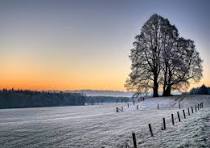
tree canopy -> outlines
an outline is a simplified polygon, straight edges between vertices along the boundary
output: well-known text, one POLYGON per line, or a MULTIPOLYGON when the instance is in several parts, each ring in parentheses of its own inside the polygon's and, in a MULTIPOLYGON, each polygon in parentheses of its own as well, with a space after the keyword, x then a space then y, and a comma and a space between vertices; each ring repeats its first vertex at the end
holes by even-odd
POLYGON ((184 87, 188 87, 191 80, 198 81, 202 78, 202 61, 196 49, 193 41, 189 39, 185 39, 179 36, 179 32, 175 25, 171 24, 168 19, 164 18, 157 14, 153 14, 146 22, 143 26, 140 33, 135 37, 135 41, 133 43, 134 48, 131 51, 129 56, 131 60, 131 71, 125 85, 129 90, 135 90, 138 94, 143 92, 147 92, 153 89, 153 96, 156 97, 160 94, 158 92, 160 87, 162 87, 163 95, 167 96, 171 95, 171 89, 179 89, 184 87))

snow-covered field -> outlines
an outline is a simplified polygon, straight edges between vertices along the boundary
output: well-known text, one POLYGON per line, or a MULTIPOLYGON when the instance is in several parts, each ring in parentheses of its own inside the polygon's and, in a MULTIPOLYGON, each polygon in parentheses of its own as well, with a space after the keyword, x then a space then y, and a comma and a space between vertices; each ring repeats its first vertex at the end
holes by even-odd
POLYGON ((123 147, 127 146, 132 147, 133 146, 131 134, 135 132, 137 137, 138 147, 210 147, 210 96, 191 96, 181 97, 173 96, 175 97, 161 98, 153 98, 147 99, 143 102, 139 103, 140 109, 136 111, 136 106, 131 105, 128 109, 126 104, 111 104, 87 106, 54 107, 44 108, 11 109, 0 110, 0 147, 13 148, 30 148, 51 147, 55 148, 60 147, 80 148, 123 147), (181 111, 184 109, 187 112, 186 108, 199 103, 204 102, 204 108, 194 113, 190 116, 186 115, 187 119, 183 119, 183 115, 181 111), (148 123, 151 123, 153 129, 154 137, 151 137, 148 128, 148 123), (166 118, 166 130, 161 130, 163 116, 166 118), (114 108, 124 106, 124 112, 116 113, 114 108), (175 119, 175 126, 172 126, 170 117, 172 112, 174 113, 175 119), (179 122, 175 113, 180 110, 181 122, 179 122), (179 100, 180 102, 182 110, 178 108, 179 100), (157 110, 157 105, 159 103, 160 110, 157 110))

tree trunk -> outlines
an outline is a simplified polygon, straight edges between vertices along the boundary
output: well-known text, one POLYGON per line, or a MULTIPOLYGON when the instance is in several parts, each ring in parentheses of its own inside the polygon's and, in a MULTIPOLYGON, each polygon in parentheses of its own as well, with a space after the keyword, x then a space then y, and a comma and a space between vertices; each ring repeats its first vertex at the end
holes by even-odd
POLYGON ((169 70, 168 79, 166 87, 163 93, 163 96, 171 96, 171 85, 172 87, 171 83, 172 73, 170 69, 169 70))
POLYGON ((159 86, 157 77, 154 77, 154 81, 153 90, 153 97, 158 97, 159 95, 158 94, 158 90, 159 86))
POLYGON ((158 97, 159 96, 158 93, 158 87, 157 86, 153 88, 153 97, 158 97))
MULTIPOLYGON (((168 60, 165 60, 164 65, 165 68, 164 75, 163 90, 163 91, 162 95, 165 96, 167 86, 168 78, 168 60)), ((165 54, 167 55, 166 51, 164 49, 165 54)))
POLYGON ((167 84, 166 86, 167 82, 167 78, 165 77, 167 77, 167 73, 165 71, 164 77, 163 90, 163 95, 162 93, 163 97, 165 95, 167 84))
POLYGON ((164 91, 163 94, 163 96, 171 96, 171 85, 168 85, 164 91))

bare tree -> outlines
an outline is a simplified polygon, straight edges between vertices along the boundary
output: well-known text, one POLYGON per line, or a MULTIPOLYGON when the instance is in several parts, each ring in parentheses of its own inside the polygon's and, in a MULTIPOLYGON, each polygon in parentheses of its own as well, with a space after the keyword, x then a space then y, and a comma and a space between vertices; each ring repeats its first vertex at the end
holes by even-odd
POLYGON ((172 74, 171 72, 173 68, 172 64, 176 59, 179 63, 180 62, 178 58, 176 56, 178 52, 175 49, 176 42, 178 38, 178 32, 177 28, 173 25, 172 26, 168 20, 169 19, 165 19, 162 24, 163 26, 161 30, 162 34, 162 46, 161 55, 162 53, 161 62, 161 80, 160 82, 163 87, 163 94, 164 96, 166 92, 168 92, 169 87, 168 82, 172 81, 171 80, 171 76, 172 74))
POLYGON ((152 87, 153 91, 153 96, 156 97, 158 96, 159 80, 159 76, 161 67, 160 63, 161 53, 161 38, 160 29, 163 18, 156 14, 154 14, 143 26, 140 34, 135 37, 136 41, 132 44, 134 44, 134 48, 132 49, 131 50, 130 58, 132 62, 131 68, 132 72, 130 73, 129 78, 126 82, 126 87, 130 89, 135 89, 137 92, 146 91, 150 90, 152 87))
POLYGON ((159 86, 163 86, 163 95, 166 96, 171 95, 171 90, 180 88, 189 84, 190 80, 198 81, 202 76, 202 61, 198 53, 195 48, 194 42, 191 40, 187 40, 183 38, 179 38, 178 30, 175 26, 170 24, 169 20, 162 17, 154 13, 149 19, 143 26, 140 34, 135 37, 134 47, 135 48, 131 49, 130 58, 132 63, 131 66, 131 71, 125 85, 128 89, 135 90, 137 95, 138 94, 152 90, 153 90, 153 96, 156 97, 158 96, 158 92, 159 86))
POLYGON ((202 61, 200 57, 198 52, 196 51, 194 43, 192 40, 187 40, 183 38, 179 38, 174 44, 173 48, 171 50, 167 50, 167 56, 163 56, 164 61, 165 60, 167 59, 168 64, 164 65, 163 66, 163 70, 167 69, 167 73, 164 74, 164 78, 163 95, 167 96, 171 95, 171 90, 174 89, 179 89, 184 87, 188 87, 191 80, 198 82, 202 76, 202 64, 201 66, 202 61))

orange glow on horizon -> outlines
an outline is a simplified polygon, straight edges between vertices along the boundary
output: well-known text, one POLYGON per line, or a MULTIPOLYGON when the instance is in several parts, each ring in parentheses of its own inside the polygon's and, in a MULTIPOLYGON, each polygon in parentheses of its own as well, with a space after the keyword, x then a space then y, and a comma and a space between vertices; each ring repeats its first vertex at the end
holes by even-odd
MULTIPOLYGON (((40 80, 36 79, 38 78, 32 79, 28 79, 20 78, 8 80, 0 80, 1 81, 0 85, 0 89, 6 88, 7 89, 13 89, 11 88, 18 89, 37 90, 64 90, 79 90, 84 89, 103 90, 110 90, 123 91, 127 90, 124 87, 125 77, 118 77, 116 80, 116 77, 108 79, 107 77, 107 79, 103 77, 94 77, 91 79, 87 79, 76 77, 78 78, 74 78, 64 79, 66 78, 61 79, 49 80, 43 80, 46 78, 40 78, 40 80)), ((206 79, 202 79, 200 82, 196 83, 191 83, 190 88, 194 87, 198 87, 204 84, 208 86, 210 86, 210 81, 206 79)), ((30 77, 33 78, 33 76, 30 77)))
POLYGON ((94 83, 95 82, 86 84, 80 83, 74 83, 56 82, 28 82, 30 81, 25 82, 21 81, 22 82, 6 82, 5 84, 3 83, 0 84, 0 89, 4 89, 4 88, 8 89, 12 89, 12 88, 16 89, 37 90, 74 90, 91 89, 96 90, 110 90, 123 91, 125 90, 124 85, 123 83, 115 83, 113 86, 113 84, 108 82, 94 83))
MULTIPOLYGON (((51 66, 45 66, 43 62, 43 64, 37 63, 33 61, 29 58, 26 59, 22 57, 18 59, 12 58, 14 59, 10 59, 5 63, 0 63, 0 65, 4 70, 0 71, 0 89, 6 88, 9 89, 13 88, 16 89, 44 90, 78 90, 83 89, 106 90, 116 90, 125 91, 124 84, 127 77, 130 71, 129 68, 129 63, 125 64, 128 66, 123 66, 123 64, 119 66, 114 65, 110 67, 109 65, 102 67, 98 63, 94 63, 88 68, 82 68, 77 65, 69 66, 69 68, 66 66, 60 67, 66 63, 59 63, 60 65, 56 65, 56 63, 51 66)), ((198 83, 192 83, 190 88, 195 87, 201 86, 203 84, 210 86, 210 80, 207 79, 210 72, 207 68, 205 68, 203 74, 203 79, 198 83)), ((204 67, 207 67, 205 64, 204 67)))
MULTIPOLYGON (((123 66, 109 67, 109 65, 106 67, 101 67, 96 64, 89 68, 78 68, 77 65, 72 67, 68 69, 65 66, 61 67, 55 64, 53 66, 55 67, 47 67, 42 64, 34 64, 29 58, 27 63, 20 59, 13 60, 7 61, 7 64, 0 64, 1 67, 3 67, 4 71, 0 71, 0 89, 6 88, 7 89, 12 89, 10 88, 19 89, 42 90, 78 90, 83 89, 106 90, 116 90, 125 91, 124 84, 127 77, 129 73, 129 64, 123 68, 123 66), (73 71, 69 69, 76 69, 73 71)), ((203 79, 198 83, 192 83, 190 88, 195 87, 201 86, 203 84, 210 86, 210 80, 207 79, 210 72, 206 67, 203 74, 203 79)))

